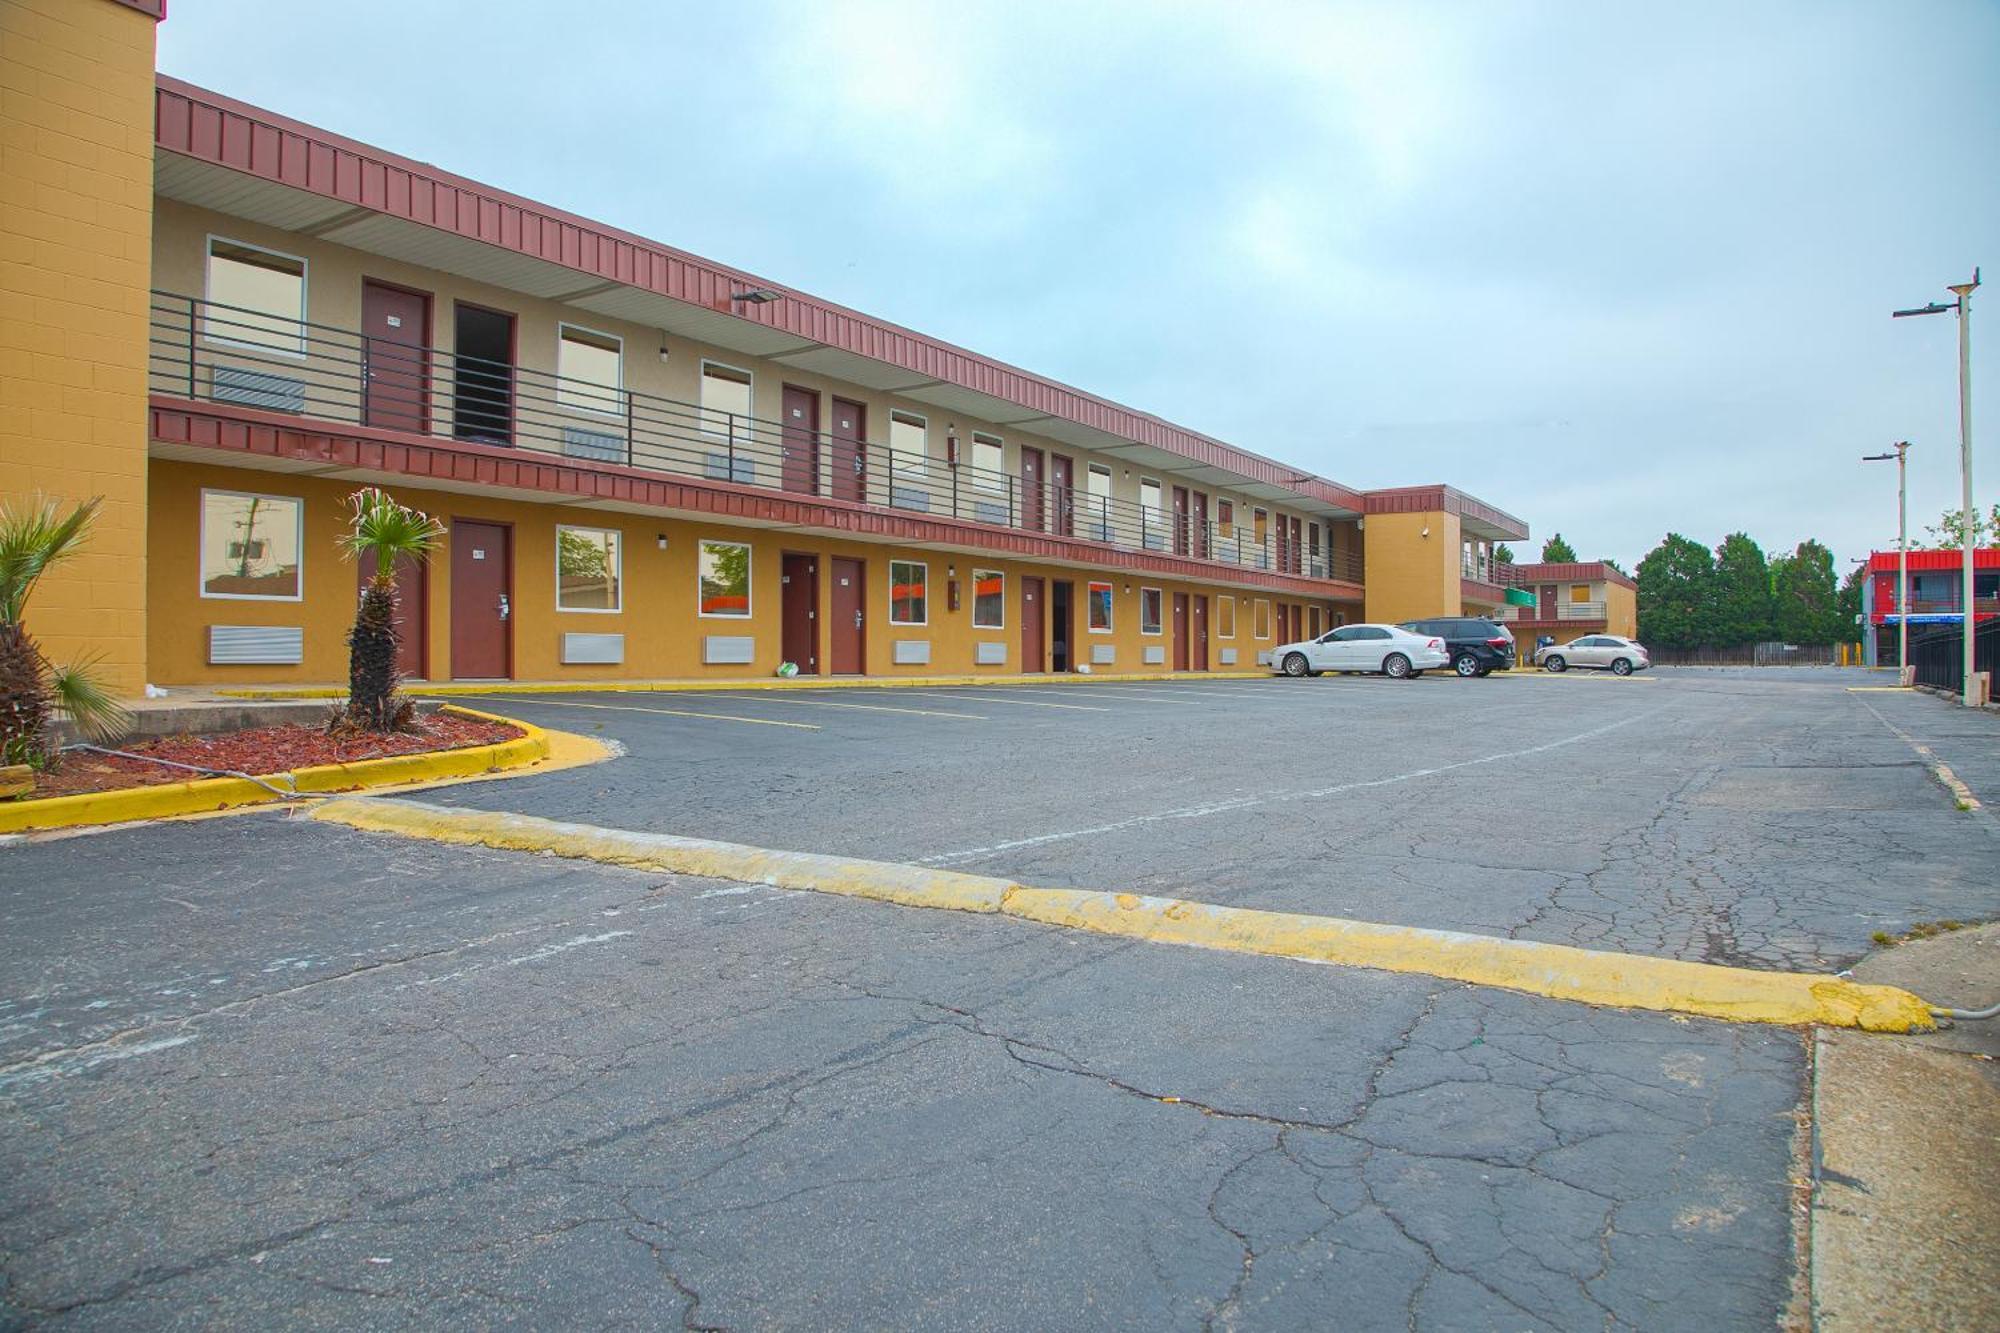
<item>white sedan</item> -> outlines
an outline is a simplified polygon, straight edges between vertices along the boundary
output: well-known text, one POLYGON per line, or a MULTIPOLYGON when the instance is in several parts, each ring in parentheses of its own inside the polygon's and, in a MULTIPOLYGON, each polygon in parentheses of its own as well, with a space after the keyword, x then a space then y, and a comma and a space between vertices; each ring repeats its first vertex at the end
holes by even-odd
POLYGON ((1327 671, 1377 673, 1399 679, 1414 678, 1428 669, 1444 668, 1451 659, 1443 638, 1416 634, 1392 624, 1353 624, 1337 628, 1313 640, 1283 645, 1274 650, 1269 661, 1274 672, 1294 677, 1318 676, 1327 671))

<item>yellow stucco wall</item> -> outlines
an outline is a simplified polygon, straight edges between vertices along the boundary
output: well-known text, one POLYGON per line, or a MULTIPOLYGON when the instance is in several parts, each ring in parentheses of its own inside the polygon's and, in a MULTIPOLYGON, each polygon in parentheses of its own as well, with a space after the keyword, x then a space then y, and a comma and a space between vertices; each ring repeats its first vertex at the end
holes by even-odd
POLYGON ((1405 514, 1370 514, 1363 530, 1366 563, 1365 620, 1372 622, 1392 623, 1421 618, 1461 613, 1461 528, 1459 516, 1441 511, 1405 514))
POLYGON ((102 495, 106 503, 85 556, 43 578, 28 612, 28 623, 54 661, 100 652, 111 684, 136 694, 146 677, 146 333, 153 195, 153 114, 155 22, 113 0, 0 0, 0 496, 16 499, 38 493, 71 501, 102 495))
MULTIPOLYGON (((1210 597, 1210 668, 1225 669, 1219 650, 1235 646, 1242 669, 1275 643, 1275 612, 1271 638, 1255 638, 1254 593, 1159 580, 1135 574, 1040 566, 961 552, 907 549, 653 514, 622 513, 402 487, 394 494, 446 521, 472 518, 513 525, 513 674, 517 679, 734 678, 771 675, 781 661, 781 557, 788 552, 821 555, 819 625, 829 623, 833 588, 829 556, 852 556, 866 561, 866 667, 869 675, 1020 672, 1020 576, 1027 574, 1076 584, 1076 651, 1085 663, 1094 644, 1112 644, 1116 658, 1096 671, 1156 670, 1171 663, 1172 594, 1178 591, 1210 597), (624 537, 622 608, 615 614, 555 610, 555 539, 558 524, 616 528, 624 537), (751 543, 752 615, 749 619, 703 618, 696 614, 697 550, 704 538, 751 543), (921 560, 929 565, 929 624, 919 627, 889 623, 889 562, 893 559, 921 560), (623 633, 626 662, 616 666, 562 665, 559 639, 564 632, 623 633), (1005 627, 987 631, 972 627, 974 566, 1005 572, 1005 627), (755 638, 755 661, 747 667, 703 664, 703 638, 709 634, 755 638), (1113 633, 1091 633, 1084 625, 1085 584, 1094 579, 1114 584, 1113 633), (1146 586, 1162 589, 1162 635, 1140 632, 1140 596, 1146 586), (895 665, 893 643, 902 639, 929 639, 930 663, 895 665), (1236 638, 1220 639, 1215 598, 1236 596, 1236 638), (978 641, 1004 642, 1009 650, 1005 665, 975 665, 978 641), (959 610, 949 610, 947 582, 954 567, 961 592, 959 610), (1147 647, 1168 647, 1164 665, 1145 662, 1147 647)), ((152 555, 148 568, 152 676, 158 683, 327 683, 346 679, 345 637, 356 599, 356 569, 340 557, 337 544, 353 484, 264 469, 157 460, 151 473, 152 555), (304 500, 300 601, 218 599, 201 596, 198 533, 204 487, 304 500), (302 627, 306 659, 298 666, 209 666, 207 633, 212 625, 302 627)), ((435 556, 429 584, 428 664, 433 680, 451 677, 449 549, 435 556)), ((830 652, 822 631, 822 664, 830 652)))
POLYGON ((1636 594, 1634 590, 1617 583, 1607 582, 1601 585, 1606 606, 1606 632, 1634 639, 1637 635, 1636 594))

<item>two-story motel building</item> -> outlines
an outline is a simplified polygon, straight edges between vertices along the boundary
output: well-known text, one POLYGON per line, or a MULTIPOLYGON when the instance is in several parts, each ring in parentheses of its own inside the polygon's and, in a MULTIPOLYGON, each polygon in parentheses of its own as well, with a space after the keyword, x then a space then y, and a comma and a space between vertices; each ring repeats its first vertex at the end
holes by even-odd
POLYGON ((898 326, 154 73, 154 0, 0 0, 0 88, 6 91, 0 492, 107 498, 93 554, 45 583, 30 619, 54 654, 100 649, 121 685, 339 681, 360 571, 338 553, 348 494, 374 483, 441 518, 449 538, 428 567, 403 571, 406 671, 426 679, 726 678, 770 674, 788 660, 806 674, 1212 671, 1256 665, 1275 644, 1346 621, 1494 611, 1506 590, 1481 576, 1494 543, 1527 536, 1520 520, 1444 485, 1363 492, 898 326))

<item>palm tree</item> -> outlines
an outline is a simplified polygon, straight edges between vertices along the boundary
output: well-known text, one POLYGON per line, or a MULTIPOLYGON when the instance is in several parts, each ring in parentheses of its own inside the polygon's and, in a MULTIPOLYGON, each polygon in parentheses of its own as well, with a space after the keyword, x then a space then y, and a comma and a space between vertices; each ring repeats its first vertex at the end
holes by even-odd
POLYGON ((22 621, 26 605, 42 573, 79 553, 102 501, 100 496, 81 502, 64 515, 58 501, 37 496, 33 501, 0 503, 0 763, 48 766, 61 756, 46 732, 52 709, 58 709, 94 740, 110 739, 126 728, 130 717, 95 673, 96 656, 60 667, 51 665, 22 621))
POLYGON ((335 717, 334 726, 381 732, 408 730, 414 706, 399 695, 396 569, 401 560, 424 561, 445 534, 441 524, 426 514, 396 501, 378 488, 368 487, 350 495, 351 524, 342 546, 352 558, 373 557, 376 569, 363 591, 348 639, 350 651, 350 691, 345 709, 335 717))

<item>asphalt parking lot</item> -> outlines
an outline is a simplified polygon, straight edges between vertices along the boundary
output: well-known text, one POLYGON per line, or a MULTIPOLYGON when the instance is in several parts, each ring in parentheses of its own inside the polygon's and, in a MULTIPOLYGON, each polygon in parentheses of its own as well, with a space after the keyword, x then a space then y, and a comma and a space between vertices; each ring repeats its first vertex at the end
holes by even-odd
MULTIPOLYGON (((1027 924, 382 837, 267 812, 0 847, 0 1324, 40 1327, 525 1327, 1770 1328, 1797 1299, 1793 1214, 1807 1054, 1799 1031, 1588 1007, 1423 978, 1140 944, 1027 924)), ((501 710, 621 741, 627 757, 601 766, 438 790, 425 799, 750 842, 961 866, 1055 884, 1132 888, 1759 966, 1837 966, 1903 922, 2000 912, 2000 827, 1954 808, 1911 749, 1912 739, 1972 773, 1994 752, 2000 723, 1848 673, 1666 673, 1640 678, 1251 682, 969 690, 508 697, 501 710)))

